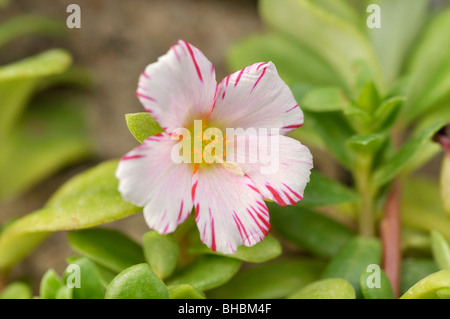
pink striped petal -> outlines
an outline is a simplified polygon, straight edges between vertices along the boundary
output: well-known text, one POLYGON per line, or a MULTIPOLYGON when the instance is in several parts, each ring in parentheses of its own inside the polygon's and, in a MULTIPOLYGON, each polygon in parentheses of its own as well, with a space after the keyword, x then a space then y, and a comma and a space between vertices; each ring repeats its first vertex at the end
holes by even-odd
POLYGON ((294 205, 303 198, 304 190, 309 181, 310 171, 313 167, 312 155, 307 147, 303 145, 298 141, 289 137, 280 135, 276 137, 278 140, 278 146, 269 148, 268 152, 262 148, 258 148, 258 152, 257 159, 255 155, 249 156, 248 146, 253 140, 259 138, 254 136, 247 137, 247 144, 237 143, 236 148, 241 154, 245 154, 246 163, 239 164, 243 170, 253 181, 264 198, 274 201, 282 206, 290 205, 294 205), (250 163, 250 159, 256 159, 256 163, 250 163), (275 160, 273 156, 277 156, 279 160, 275 160), (270 157, 265 157, 265 154, 270 154, 270 157), (269 169, 270 165, 276 169, 269 169), (266 169, 262 170, 263 165, 266 169), (274 164, 278 161, 278 165, 274 164))
POLYGON ((144 217, 150 228, 164 234, 173 232, 179 224, 186 220, 192 209, 191 184, 193 165, 185 164, 175 164, 171 159, 171 150, 177 141, 172 141, 169 134, 163 133, 148 138, 140 145, 122 157, 115 175, 119 180, 119 189, 124 199, 138 206, 144 207, 144 217))
POLYGON ((195 217, 200 234, 202 242, 214 251, 225 253, 233 253, 239 245, 252 246, 262 240, 267 234, 270 228, 268 210, 261 195, 250 178, 246 176, 235 175, 221 165, 214 165, 209 167, 200 167, 193 176, 193 188, 195 187, 194 197, 195 217))
POLYGON ((265 63, 261 62, 249 66, 226 77, 219 85, 218 97, 213 110, 209 118, 211 122, 218 122, 225 123, 226 127, 231 128, 276 128, 280 129, 280 134, 285 134, 299 127, 303 124, 303 113, 294 98, 291 91, 284 81, 280 78, 275 67, 272 62, 265 63))
POLYGON ((153 115, 160 125, 170 132, 174 129, 191 125, 193 119, 203 118, 210 112, 214 104, 217 87, 214 68, 212 64, 203 54, 200 50, 187 42, 180 40, 177 45, 172 46, 170 50, 156 62, 148 65, 140 77, 136 94, 146 110, 153 115))

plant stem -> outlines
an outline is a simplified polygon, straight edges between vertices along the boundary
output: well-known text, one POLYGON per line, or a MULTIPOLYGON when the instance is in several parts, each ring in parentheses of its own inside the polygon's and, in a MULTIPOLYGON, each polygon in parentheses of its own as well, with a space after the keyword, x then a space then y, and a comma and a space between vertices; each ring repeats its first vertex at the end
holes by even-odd
POLYGON ((354 174, 356 186, 360 196, 360 201, 358 209, 359 217, 358 224, 359 222, 359 232, 362 236, 369 237, 373 237, 375 234, 375 215, 374 202, 375 192, 371 184, 371 168, 373 159, 371 155, 361 155, 355 162, 355 172, 354 174))

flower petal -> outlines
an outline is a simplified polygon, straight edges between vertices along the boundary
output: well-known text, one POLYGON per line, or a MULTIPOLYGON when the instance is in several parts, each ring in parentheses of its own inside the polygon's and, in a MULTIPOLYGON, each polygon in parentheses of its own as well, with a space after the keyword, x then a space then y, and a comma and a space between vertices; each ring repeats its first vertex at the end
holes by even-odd
POLYGON ((270 142, 267 150, 259 146, 257 152, 257 157, 253 155, 249 155, 249 146, 252 141, 266 137, 260 137, 252 136, 246 137, 246 144, 237 142, 236 147, 236 152, 241 152, 246 159, 244 163, 239 164, 244 172, 251 178, 264 198, 274 201, 282 206, 289 205, 295 205, 299 200, 303 199, 304 189, 309 181, 310 171, 313 167, 312 156, 308 148, 296 140, 286 136, 279 135, 277 136, 270 136, 277 144, 270 142), (249 159, 252 159, 255 163, 251 163, 249 159), (268 158, 267 154, 271 155, 268 158))
POLYGON ((216 102, 213 110, 209 118, 211 122, 218 122, 225 123, 227 128, 278 128, 283 135, 299 127, 303 124, 303 113, 295 100, 291 91, 285 82, 280 78, 274 65, 272 62, 266 63, 263 62, 254 64, 226 77, 219 85, 216 102))
POLYGON ((124 199, 138 206, 143 206, 145 219, 150 228, 155 230, 162 234, 173 232, 180 223, 184 222, 192 210, 191 185, 193 165, 185 164, 175 164, 171 158, 171 150, 177 141, 172 141, 169 134, 163 133, 148 138, 140 145, 122 157, 115 175, 119 180, 119 189, 124 199))
POLYGON ((217 91, 217 83, 215 77, 214 65, 205 57, 201 51, 187 42, 180 40, 177 45, 172 46, 168 53, 160 57, 157 62, 148 65, 140 77, 136 94, 146 110, 151 113, 162 127, 170 132, 175 128, 186 127, 193 119, 205 117, 212 109, 217 91))
POLYGON ((209 167, 200 167, 193 176, 193 199, 195 210, 195 217, 200 234, 202 242, 214 251, 225 253, 233 253, 239 245, 251 246, 261 241, 267 234, 270 228, 268 209, 260 194, 249 177, 233 174, 222 165, 216 164, 209 167))

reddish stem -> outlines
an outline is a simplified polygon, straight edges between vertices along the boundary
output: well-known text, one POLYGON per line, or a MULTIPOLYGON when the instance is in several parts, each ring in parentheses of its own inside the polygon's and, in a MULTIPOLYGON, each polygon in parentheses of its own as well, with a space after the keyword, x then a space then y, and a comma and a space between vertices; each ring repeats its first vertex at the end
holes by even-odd
POLYGON ((398 299, 400 292, 401 250, 400 251, 401 237, 401 225, 400 221, 401 203, 401 188, 400 181, 394 181, 385 206, 385 213, 384 218, 380 224, 380 230, 383 249, 383 267, 386 274, 390 281, 394 293, 394 297, 398 299))

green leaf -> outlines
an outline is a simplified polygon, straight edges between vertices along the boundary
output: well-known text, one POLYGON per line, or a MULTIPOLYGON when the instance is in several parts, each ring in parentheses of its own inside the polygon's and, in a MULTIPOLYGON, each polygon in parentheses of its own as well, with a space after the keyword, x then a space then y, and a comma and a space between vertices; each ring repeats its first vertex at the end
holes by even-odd
POLYGON ((310 284, 304 287, 298 291, 288 297, 288 299, 356 299, 355 291, 352 285, 346 280, 337 278, 338 279, 326 279, 317 281, 310 284))
POLYGON ((381 77, 377 60, 371 49, 369 42, 359 31, 357 27, 328 12, 311 1, 307 0, 281 0, 277 1, 267 0, 263 0, 259 2, 259 8, 260 14, 264 22, 274 29, 290 36, 312 49, 319 56, 329 63, 341 76, 349 89, 353 88, 355 84, 355 61, 364 61, 369 67, 377 83, 381 81, 381 77))
POLYGON ((239 246, 234 254, 223 254, 214 252, 204 244, 200 242, 200 239, 197 235, 195 243, 191 245, 188 251, 193 254, 211 254, 224 256, 248 262, 259 263, 268 261, 277 257, 282 253, 282 249, 280 244, 273 236, 269 235, 259 243, 251 247, 239 246))
POLYGON ((403 105, 405 99, 402 97, 396 97, 398 96, 387 99, 381 103, 381 104, 375 111, 373 120, 374 124, 373 131, 386 131, 390 129, 394 125, 403 105))
POLYGON ((353 203, 358 201, 359 199, 358 195, 351 189, 335 181, 324 176, 315 170, 312 170, 310 177, 310 181, 307 185, 302 201, 300 201, 298 205, 307 207, 326 206, 334 205, 344 203, 353 203), (328 194, 325 196, 322 194, 328 194))
POLYGON ((345 167, 350 168, 351 164, 350 158, 346 148, 346 140, 354 134, 354 133, 341 112, 327 112, 315 113, 304 110, 305 119, 310 122, 313 127, 321 138, 329 152, 345 167))
POLYGON ((118 273, 136 264, 145 262, 143 251, 141 246, 119 231, 108 229, 97 228, 78 231, 68 233, 68 239, 72 249, 106 268, 118 273))
POLYGON ((66 286, 61 286, 56 293, 55 298, 56 299, 73 299, 73 289, 69 288, 66 286))
POLYGON ((10 132, 8 139, 3 145, 0 157, 0 178, 3 182, 0 186, 0 200, 8 199, 28 189, 43 179, 67 165, 88 157, 92 152, 93 147, 86 130, 85 117, 79 101, 57 100, 48 105, 35 105, 10 132))
POLYGON ((402 147, 399 151, 392 156, 384 160, 376 169, 374 174, 373 183, 373 187, 380 187, 392 180, 396 176, 405 168, 409 161, 413 160, 414 156, 419 153, 424 145, 432 138, 435 133, 445 125, 445 121, 442 120, 438 120, 425 128, 415 133, 402 147))
POLYGON ((405 108, 402 116, 406 124, 424 114, 428 111, 435 105, 447 97, 449 97, 450 91, 450 40, 446 31, 450 28, 450 10, 448 9, 443 11, 434 18, 430 22, 413 52, 412 57, 407 70, 411 77, 405 108))
POLYGON ((316 255, 328 258, 332 257, 338 253, 343 246, 354 236, 354 232, 345 226, 325 216, 308 209, 304 208, 290 206, 282 207, 270 205, 271 217, 271 223, 276 231, 285 238, 316 255))
POLYGON ((257 35, 253 35, 242 40, 233 45, 228 53, 228 65, 231 70, 238 70, 257 62, 264 61, 272 61, 275 65, 280 76, 286 83, 291 84, 298 82, 306 83, 312 85, 337 85, 341 84, 341 80, 326 62, 305 46, 295 41, 290 37, 272 32, 257 35))
POLYGON ((145 112, 138 113, 126 114, 126 119, 127 125, 130 131, 137 140, 141 143, 148 137, 155 135, 164 131, 158 123, 150 114, 145 112))
POLYGON ((450 288, 443 288, 436 291, 437 298, 438 297, 440 299, 450 299, 450 288))
POLYGON ((438 272, 432 274, 423 279, 416 284, 408 290, 405 294, 401 296, 401 299, 438 299, 439 297, 437 294, 438 291, 442 291, 442 289, 446 289, 450 288, 450 269, 448 270, 442 270, 438 272))
POLYGON ((353 151, 361 154, 372 154, 376 152, 380 148, 387 138, 386 134, 376 133, 371 134, 361 135, 360 134, 352 136, 347 142, 348 147, 353 151))
POLYGON ((362 293, 360 285, 360 279, 362 272, 367 271, 369 265, 374 264, 379 265, 381 262, 381 245, 379 240, 373 238, 355 237, 354 239, 350 240, 332 260, 327 266, 322 275, 322 278, 341 278, 347 280, 354 286, 357 298, 362 298, 362 293))
POLYGON ((63 285, 62 279, 61 278, 53 269, 49 269, 44 275, 41 280, 39 294, 40 298, 45 299, 56 299, 56 296, 58 291, 63 285))
POLYGON ((361 275, 360 282, 361 290, 363 295, 365 299, 394 299, 394 294, 389 280, 385 272, 380 269, 378 273, 376 269, 375 272, 367 271, 363 271, 361 275), (379 276, 379 280, 375 278, 379 276))
POLYGON ((0 295, 0 299, 31 299, 32 295, 32 291, 30 286, 22 282, 15 282, 10 284, 2 291, 0 295))
POLYGON ((190 285, 186 284, 182 284, 180 285, 172 286, 168 288, 169 290, 171 300, 172 299, 204 299, 206 298, 204 293, 196 288, 190 285))
POLYGON ((343 110, 345 106, 348 102, 342 89, 335 87, 324 87, 320 88, 316 88, 309 90, 301 101, 301 107, 308 110, 312 112, 323 112, 338 111, 343 110))
POLYGON ((205 291, 222 285, 229 281, 238 271, 242 263, 241 261, 235 259, 219 256, 205 255, 196 260, 181 270, 168 280, 168 285, 188 284, 193 286, 202 291, 205 291))
POLYGON ((149 265, 144 263, 145 264, 138 264, 123 271, 112 280, 106 291, 105 299, 166 299, 170 298, 169 292, 164 284, 152 270, 149 265))
POLYGON ((433 260, 429 259, 416 259, 410 258, 402 261, 401 275, 401 292, 404 293, 411 287, 422 279, 433 273, 437 272, 439 270, 437 266, 433 260))
POLYGON ((318 279, 324 265, 318 261, 310 259, 287 259, 272 261, 268 263, 258 264, 253 267, 245 269, 224 286, 211 291, 207 295, 208 298, 234 299, 266 299, 283 298, 291 294, 306 285, 318 279))
POLYGON ((178 245, 174 238, 170 235, 161 235, 154 231, 150 231, 143 235, 143 246, 145 258, 147 262, 151 267, 153 271, 157 274, 159 278, 164 279, 170 276, 176 268, 178 259, 179 251, 178 245))
POLYGON ((44 208, 18 219, 5 228, 0 235, 0 269, 8 268, 23 258, 47 236, 49 232, 64 230, 73 230, 93 227, 102 224, 120 219, 140 211, 142 209, 123 200, 118 190, 118 181, 114 176, 118 163, 116 159, 99 165, 74 177, 61 187, 52 197, 44 208))
POLYGON ((78 265, 79 269, 72 270, 68 268, 64 274, 63 278, 65 283, 69 284, 69 283, 76 285, 72 289, 73 299, 104 299, 104 288, 101 280, 101 276, 99 271, 94 262, 89 259, 85 257, 80 257, 73 261, 71 264, 78 265), (79 287, 77 287, 75 282, 79 279, 79 287), (79 277, 78 279, 76 274, 79 270, 79 277))
POLYGON ((446 269, 450 269, 450 246, 446 240, 438 231, 432 230, 431 233, 431 246, 434 259, 439 268, 443 270, 446 269))
POLYGON ((47 51, 14 63, 6 65, 0 67, 0 84, 6 81, 35 78, 57 74, 61 73, 69 68, 72 62, 71 55, 66 51, 62 49, 52 49, 47 51))
POLYGON ((330 13, 346 21, 351 23, 356 26, 360 26, 360 17, 358 13, 352 5, 348 1, 344 0, 314 0, 314 4, 315 4, 326 10, 330 13))
POLYGON ((1 46, 21 36, 32 34, 35 34, 48 37, 61 37, 67 34, 67 30, 64 24, 60 21, 53 20, 49 18, 35 15, 22 15, 2 23, 0 26, 0 46, 1 46))
POLYGON ((411 46, 427 17, 427 13, 429 0, 419 0, 415 1, 405 0, 367 0, 364 5, 375 4, 380 5, 381 17, 381 28, 368 28, 367 30, 370 38, 380 62, 386 82, 390 84, 397 78, 402 69, 405 57, 409 52, 411 46))

